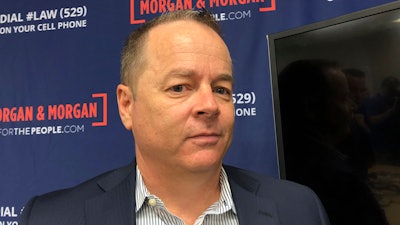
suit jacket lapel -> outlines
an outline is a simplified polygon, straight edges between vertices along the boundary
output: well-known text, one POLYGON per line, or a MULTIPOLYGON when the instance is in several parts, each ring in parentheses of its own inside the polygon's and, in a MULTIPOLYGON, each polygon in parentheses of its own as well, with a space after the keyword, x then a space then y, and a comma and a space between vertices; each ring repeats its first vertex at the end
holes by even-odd
POLYGON ((104 193, 86 202, 86 215, 87 225, 135 225, 135 195, 134 195, 136 175, 135 170, 135 164, 131 162, 131 164, 121 169, 114 171, 104 178, 98 181, 99 188, 101 188, 104 192, 104 193))
POLYGON ((258 181, 254 179, 247 176, 239 175, 234 171, 229 168, 225 167, 228 177, 232 193, 235 206, 238 216, 239 224, 266 225, 279 225, 279 219, 275 203, 271 200, 257 195, 258 189, 260 185, 258 181))

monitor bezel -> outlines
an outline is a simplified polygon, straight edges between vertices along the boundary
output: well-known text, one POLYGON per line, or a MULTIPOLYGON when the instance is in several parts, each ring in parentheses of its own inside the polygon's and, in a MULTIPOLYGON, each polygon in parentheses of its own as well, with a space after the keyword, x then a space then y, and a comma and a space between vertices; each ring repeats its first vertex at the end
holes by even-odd
POLYGON ((275 42, 280 39, 302 34, 330 27, 341 24, 345 24, 354 21, 380 14, 382 14, 396 10, 400 10, 400 1, 393 2, 378 6, 359 11, 334 18, 329 19, 311 24, 299 27, 276 33, 266 35, 267 40, 270 76, 273 105, 273 111, 275 134, 275 141, 277 152, 279 175, 280 179, 285 179, 286 175, 284 155, 284 142, 282 132, 282 128, 280 112, 278 81, 278 73, 275 42))

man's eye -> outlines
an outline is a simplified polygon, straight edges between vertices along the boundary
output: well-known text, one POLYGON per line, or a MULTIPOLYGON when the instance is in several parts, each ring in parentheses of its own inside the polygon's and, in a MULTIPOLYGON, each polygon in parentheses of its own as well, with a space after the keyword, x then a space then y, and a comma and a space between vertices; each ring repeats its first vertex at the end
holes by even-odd
POLYGON ((219 87, 214 90, 215 93, 224 95, 228 94, 229 95, 230 94, 229 90, 228 90, 225 88, 219 87))
POLYGON ((176 85, 172 87, 171 90, 175 92, 182 92, 184 88, 184 86, 182 85, 176 85))

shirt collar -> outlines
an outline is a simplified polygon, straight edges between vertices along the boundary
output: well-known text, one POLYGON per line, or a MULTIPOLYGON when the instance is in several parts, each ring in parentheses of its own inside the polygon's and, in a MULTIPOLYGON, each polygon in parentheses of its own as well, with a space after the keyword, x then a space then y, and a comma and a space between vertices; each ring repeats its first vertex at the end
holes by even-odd
POLYGON ((226 173, 224 169, 225 168, 222 168, 220 176, 221 195, 220 196, 219 202, 222 203, 222 207, 224 208, 224 212, 229 210, 232 209, 232 210, 236 215, 236 209, 233 201, 232 194, 229 183, 227 174, 226 173))
MULTIPOLYGON (((221 192, 219 200, 217 203, 219 203, 217 207, 215 209, 215 213, 222 213, 232 209, 232 210, 236 215, 236 208, 235 208, 230 187, 227 175, 223 167, 220 174, 220 182, 221 192)), ((136 184, 135 195, 136 207, 135 211, 137 212, 141 209, 147 198, 151 195, 147 189, 146 185, 145 185, 139 169, 137 165, 136 167, 136 184)))
POLYGON ((136 207, 135 211, 138 212, 139 210, 143 205, 146 199, 150 194, 147 189, 145 185, 139 169, 137 165, 136 167, 136 186, 135 193, 136 207))

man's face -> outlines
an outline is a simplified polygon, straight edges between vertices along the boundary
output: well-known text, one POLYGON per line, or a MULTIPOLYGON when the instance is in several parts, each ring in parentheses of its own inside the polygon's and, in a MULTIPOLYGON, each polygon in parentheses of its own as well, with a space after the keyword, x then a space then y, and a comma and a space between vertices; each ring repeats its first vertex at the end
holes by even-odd
POLYGON ((366 86, 366 82, 365 78, 359 77, 361 78, 349 76, 347 78, 349 86, 350 93, 351 97, 356 104, 359 105, 363 102, 363 101, 368 95, 368 90, 366 86))
POLYGON ((328 88, 332 91, 330 93, 331 95, 327 102, 327 116, 326 120, 332 134, 336 136, 340 139, 344 137, 349 134, 350 128, 350 124, 353 114, 355 105, 351 99, 349 93, 349 89, 347 81, 345 75, 341 72, 337 70, 333 70, 327 75, 330 87, 328 88))
POLYGON ((182 169, 192 171, 200 171, 220 167, 222 159, 231 142, 234 120, 234 106, 232 100, 232 86, 233 82, 231 61, 228 49, 221 38, 209 28, 196 22, 190 21, 177 21, 157 26, 150 30, 144 53, 146 64, 145 72, 139 75, 136 95, 129 107, 129 119, 123 123, 128 129, 132 129, 135 138, 137 163, 141 166, 182 169))

